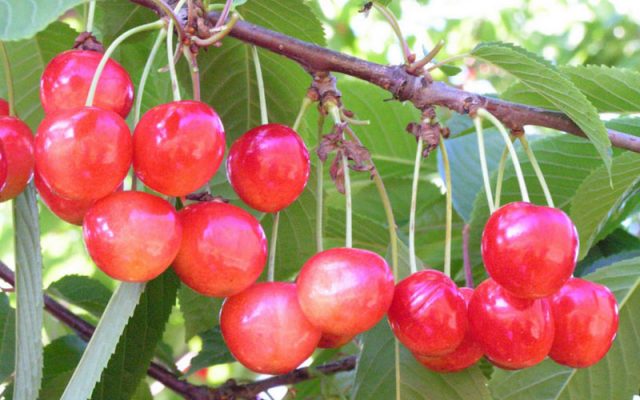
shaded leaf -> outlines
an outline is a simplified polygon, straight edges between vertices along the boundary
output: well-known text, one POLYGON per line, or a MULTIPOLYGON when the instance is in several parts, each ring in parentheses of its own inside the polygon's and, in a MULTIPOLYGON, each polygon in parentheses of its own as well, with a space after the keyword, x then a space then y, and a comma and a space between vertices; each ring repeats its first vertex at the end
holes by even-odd
POLYGON ((216 327, 204 332, 199 335, 202 340, 202 350, 192 359, 190 367, 186 375, 190 375, 200 370, 214 365, 223 364, 236 361, 230 353, 223 339, 219 326, 216 327))
POLYGON ((199 334, 212 329, 218 324, 219 314, 223 299, 219 299, 199 294, 183 284, 182 284, 178 292, 178 299, 181 311, 185 321, 185 340, 187 341, 199 334))
POLYGON ((68 275, 51 284, 46 291, 53 296, 79 307, 98 317, 102 314, 112 294, 110 289, 100 282, 89 277, 77 275, 68 275))
POLYGON ((3 293, 0 293, 0 383, 2 383, 8 379, 14 371, 15 364, 15 311, 9 304, 9 299, 7 295, 3 293))

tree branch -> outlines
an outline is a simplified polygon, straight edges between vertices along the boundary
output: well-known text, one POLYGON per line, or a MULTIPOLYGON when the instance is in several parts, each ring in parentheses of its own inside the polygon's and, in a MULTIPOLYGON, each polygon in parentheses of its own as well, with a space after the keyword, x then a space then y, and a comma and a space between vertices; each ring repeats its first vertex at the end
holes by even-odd
MULTIPOLYGON (((297 383, 324 375, 355 369, 356 357, 352 356, 317 367, 300 368, 287 374, 281 375, 255 382, 239 385, 233 379, 218 388, 211 388, 204 386, 192 384, 177 377, 170 371, 158 363, 152 362, 147 370, 147 374, 175 392, 190 400, 218 400, 255 399, 258 394, 273 387, 297 383)), ((72 329, 82 340, 89 341, 94 331, 95 327, 81 318, 57 301, 45 294, 44 299, 45 309, 57 319, 72 329)), ((15 275, 9 267, 0 260, 0 279, 15 287, 15 275)))

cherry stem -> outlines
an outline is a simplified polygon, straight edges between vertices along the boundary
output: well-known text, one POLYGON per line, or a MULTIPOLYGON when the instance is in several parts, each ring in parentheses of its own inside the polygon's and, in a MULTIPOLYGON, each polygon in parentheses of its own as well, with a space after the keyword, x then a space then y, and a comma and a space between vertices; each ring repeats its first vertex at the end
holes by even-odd
POLYGON ((444 46, 445 43, 444 40, 440 40, 434 47, 426 56, 410 65, 410 70, 415 71, 426 66, 430 62, 434 59, 444 46))
MULTIPOLYGON (((173 39, 174 23, 173 19, 171 19, 168 26, 167 45, 168 66, 169 70, 174 102, 175 101, 181 101, 180 89, 175 67, 175 58, 173 44, 173 39)), ((182 8, 186 0, 180 0, 176 6, 175 9, 176 12, 182 8)), ((182 43, 179 43, 178 46, 182 46, 182 43)))
POLYGON ((93 103, 99 80, 103 70, 110 56, 122 42, 131 36, 138 33, 162 28, 164 25, 163 21, 156 21, 151 23, 146 24, 135 27, 125 32, 115 39, 105 52, 102 57, 93 77, 85 105, 88 107, 93 105, 93 103))
POLYGON ((535 156, 535 155, 530 147, 527 139, 526 138, 525 134, 520 134, 518 138, 525 151, 534 170, 541 186, 547 203, 549 207, 555 207, 548 185, 535 156))
MULTIPOLYGON (((181 43, 183 43, 185 38, 186 38, 186 34, 183 26, 181 22, 174 11, 164 0, 148 0, 151 2, 169 18, 174 24, 178 32, 179 38, 181 43)), ((181 6, 175 9, 177 12, 181 6)))
POLYGON ((521 166, 514 146, 506 129, 500 120, 484 109, 480 108, 477 112, 478 116, 483 117, 490 121, 498 130, 501 134, 509 150, 517 177, 523 201, 526 202, 530 202, 529 196, 521 166))
POLYGON ((370 125, 370 121, 368 120, 358 120, 350 117, 345 114, 343 109, 340 109, 341 118, 345 123, 346 121, 349 125, 358 126, 365 126, 370 125))
POLYGON ((480 116, 476 116, 474 119, 474 122, 477 134, 477 139, 479 156, 484 186, 485 193, 487 198, 488 206, 490 213, 494 213, 494 205, 488 169, 486 158, 484 139, 484 133, 480 116))
MULTIPOLYGON (((495 209, 500 208, 502 186, 503 184, 504 174, 506 165, 506 161, 509 154, 508 148, 509 147, 505 146, 500 159, 497 175, 497 178, 495 194, 495 209)), ((514 139, 513 137, 509 138, 513 141, 514 139)))
POLYGON ((93 0, 89 2, 88 10, 85 27, 85 31, 88 32, 92 32, 94 23, 96 4, 96 2, 97 1, 93 0))
POLYGON ((302 101, 299 111, 297 115, 294 123, 292 127, 293 130, 297 132, 304 116, 309 107, 312 103, 312 101, 309 97, 305 96, 302 101))
POLYGON ((273 282, 275 278, 275 264, 277 244, 280 213, 279 211, 273 214, 273 221, 271 239, 269 252, 268 265, 268 275, 267 277, 269 282, 273 282))
POLYGON ((463 266, 465 278, 465 283, 466 287, 473 288, 474 286, 472 267, 470 259, 469 249, 470 233, 470 224, 465 224, 462 231, 463 247, 463 266))
MULTIPOLYGON (((345 200, 345 206, 346 210, 345 219, 345 247, 350 248, 352 247, 352 200, 351 187, 350 174, 347 155, 342 150, 342 163, 344 178, 345 200)), ((328 110, 331 115, 335 125, 341 125, 342 121, 339 107, 334 102, 329 102, 327 105, 328 110)))
POLYGON ((138 89, 138 94, 136 97, 136 101, 134 113, 134 125, 137 125, 140 119, 141 115, 142 102, 144 95, 145 88, 149 75, 157 54, 167 32, 165 29, 161 29, 153 45, 146 62, 141 76, 140 83, 138 89))
POLYGON ((409 247, 410 269, 411 273, 413 274, 417 272, 417 263, 415 249, 415 237, 416 217, 417 195, 423 148, 423 140, 419 138, 417 144, 413 175, 412 186, 410 211, 409 218, 410 216, 409 227, 409 247))
POLYGON ((15 101, 15 95, 13 81, 12 72, 7 50, 4 42, 0 41, 0 54, 2 57, 5 79, 7 86, 7 98, 9 105, 9 116, 16 116, 15 101))
POLYGON ((197 101, 201 101, 200 76, 198 64, 196 54, 192 53, 188 46, 183 46, 183 53, 185 57, 189 62, 190 68, 192 85, 193 99, 197 101))
POLYGON ((252 45, 251 47, 252 53, 255 69, 258 89, 259 99, 261 118, 261 124, 268 124, 268 114, 266 98, 263 76, 258 52, 257 47, 252 45))
POLYGON ((222 25, 218 28, 213 28, 218 30, 215 34, 205 39, 200 38, 196 36, 192 36, 191 39, 195 44, 201 47, 205 47, 210 46, 220 41, 229 34, 237 22, 241 17, 238 13, 234 13, 231 17, 229 21, 226 25, 222 25))
POLYGON ((452 230, 452 184, 450 163, 443 135, 440 137, 439 146, 441 151, 445 174, 446 190, 446 219, 445 242, 444 267, 444 272, 449 278, 451 275, 451 252, 452 230))
POLYGON ((401 375, 400 368, 401 370, 400 357, 400 349, 399 340, 394 337, 394 351, 395 373, 395 391, 396 397, 395 395, 396 400, 402 400, 401 393, 401 375))
POLYGON ((389 24, 397 37, 400 43, 403 52, 404 60, 407 65, 411 64, 411 58, 414 56, 411 52, 407 42, 402 32, 398 21, 394 14, 385 6, 378 3, 374 1, 372 6, 382 14, 389 24))
POLYGON ((226 20, 228 16, 233 4, 233 0, 226 0, 224 7, 220 15, 219 19, 214 27, 214 29, 222 26, 226 20))
MULTIPOLYGON (((316 197, 317 195, 316 204, 316 244, 317 252, 323 251, 323 221, 324 207, 323 203, 324 175, 324 163, 318 158, 316 165, 316 197)), ((321 112, 318 118, 317 130, 318 134, 318 143, 322 140, 325 117, 321 112)))

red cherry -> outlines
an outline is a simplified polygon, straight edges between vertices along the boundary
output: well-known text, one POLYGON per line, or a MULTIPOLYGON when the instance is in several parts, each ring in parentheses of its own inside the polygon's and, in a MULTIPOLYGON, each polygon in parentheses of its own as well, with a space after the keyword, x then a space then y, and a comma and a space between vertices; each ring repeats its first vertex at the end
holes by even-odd
POLYGON ((0 193, 2 190, 7 183, 8 167, 7 158, 1 140, 0 143, 0 193))
MULTIPOLYGON (((446 373, 460 371, 469 367, 476 363, 482 357, 484 353, 471 334, 468 329, 461 344, 452 352, 443 356, 435 357, 424 356, 414 353, 415 358, 426 367, 434 371, 446 373)), ((468 307, 468 305, 473 293, 473 289, 465 287, 459 289, 468 307)))
POLYGON ((304 264, 297 279, 298 295, 300 305, 307 318, 324 333, 339 336, 354 336, 375 326, 384 316, 392 301, 394 286, 393 276, 385 260, 375 253, 365 250, 349 248, 337 248, 324 251, 315 255, 304 264))
POLYGON ((554 339, 554 324, 550 302, 546 299, 522 299, 512 295, 492 279, 487 279, 476 288, 470 301, 468 311, 471 333, 486 355, 494 364, 507 369, 518 369, 532 366, 543 360, 548 354, 554 339))
POLYGON ((34 167, 34 160, 33 135, 29 127, 22 121, 16 117, 4 116, 0 116, 0 142, 2 142, 6 159, 6 183, 0 192, 0 202, 6 201, 17 197, 25 188, 32 176, 34 167))
POLYGON ((86 107, 47 116, 41 124, 35 139, 35 149, 36 167, 43 180, 56 195, 72 200, 100 199, 115 191, 125 177, 131 164, 132 150, 130 132, 125 122, 118 114, 95 107, 86 107))
POLYGON ((230 204, 213 202, 188 205, 179 213, 183 228, 183 241, 173 266, 176 273, 185 284, 201 294, 217 297, 226 297, 234 295, 246 289, 254 283, 263 271, 267 256, 267 241, 262 227, 254 217, 242 209, 230 204))
POLYGON ((430 356, 438 356, 453 352, 463 341, 467 328, 467 312, 464 299, 454 282, 441 272, 434 270, 424 270, 413 274, 401 281, 396 286, 392 304, 388 312, 388 316, 391 327, 396 337, 412 352, 430 356))
POLYGON ((295 284, 280 282, 269 282, 254 285, 242 292, 225 300, 220 313, 221 332, 230 351, 239 362, 252 371, 275 375, 289 372, 297 367, 314 352, 322 333, 307 320, 299 306, 295 284))
POLYGON ((193 101, 178 101, 157 106, 148 111, 142 118, 135 129, 133 138, 134 148, 134 168, 137 175, 147 186, 161 193, 172 196, 184 196, 198 189, 211 179, 220 166, 225 151, 225 135, 221 120, 213 109, 204 103, 193 101))
MULTIPOLYGON (((81 107, 85 105, 93 77, 103 54, 94 51, 74 50, 68 50, 58 55, 49 62, 44 71, 40 83, 40 98, 45 114, 57 114, 61 112, 81 107)), ((124 118, 128 115, 133 103, 133 84, 126 70, 115 61, 110 59, 106 64, 99 81, 93 105, 97 107, 115 112, 124 118)))
POLYGON ((547 297, 558 291, 573 273, 578 255, 578 237, 576 229, 569 217, 562 210, 521 202, 506 204, 492 214, 485 227, 482 238, 482 257, 488 273, 496 282, 518 297, 533 299, 547 297))
POLYGON ((307 182, 310 168, 308 151, 304 143, 297 133, 287 126, 276 124, 267 124, 251 129, 236 140, 230 148, 227 163, 227 176, 234 190, 245 203, 257 210, 265 212, 275 212, 285 208, 295 201, 303 191, 307 182))
POLYGON ((34 182, 41 199, 53 213, 61 219, 71 224, 77 225, 81 226, 85 215, 89 209, 96 201, 92 199, 86 200, 70 200, 59 196, 52 192, 51 190, 42 179, 37 172, 34 175, 34 182))
POLYGON ((606 355, 612 344, 618 328, 618 309, 615 297, 607 287, 578 278, 571 278, 551 300, 556 332, 554 341, 549 356, 555 361, 560 364, 575 368, 582 368, 590 366, 598 362, 606 355))
POLYGON ((10 109, 9 105, 7 101, 3 99, 0 99, 0 117, 3 116, 8 116, 9 114, 10 109))
POLYGON ((339 336, 326 333, 323 332, 317 347, 324 349, 332 349, 339 348, 345 345, 353 340, 355 336, 349 335, 339 336))
POLYGON ((182 228, 178 216, 172 205, 163 199, 146 193, 129 191, 114 193, 96 202, 89 210, 85 216, 83 224, 83 236, 89 254, 98 267, 108 275, 118 280, 134 282, 145 282, 156 277, 169 267, 179 250, 182 237, 182 228))

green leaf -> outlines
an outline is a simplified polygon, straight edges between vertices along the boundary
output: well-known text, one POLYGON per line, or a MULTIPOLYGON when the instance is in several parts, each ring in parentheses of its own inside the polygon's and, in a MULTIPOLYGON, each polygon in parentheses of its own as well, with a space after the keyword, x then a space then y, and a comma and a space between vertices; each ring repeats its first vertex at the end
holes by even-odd
POLYGON ((612 347, 603 360, 591 367, 583 369, 573 369, 555 364, 552 360, 547 360, 537 366, 517 371, 496 370, 490 383, 491 392, 496 400, 590 400, 613 399, 630 399, 636 394, 640 385, 640 358, 634 356, 640 353, 640 339, 637 334, 640 330, 640 258, 634 258, 601 269, 585 278, 609 287, 615 295, 619 305, 620 322, 617 335, 612 347))
POLYGON ((478 367, 472 367, 457 373, 441 374, 430 371, 417 362, 408 350, 400 344, 400 371, 396 371, 393 361, 394 355, 395 340, 387 321, 383 320, 375 327, 363 335, 363 349, 357 364, 356 377, 351 398, 355 400, 382 399, 396 399, 396 373, 400 378, 400 399, 407 400, 465 400, 469 399, 486 400, 491 399, 486 385, 487 381, 478 367))
MULTIPOLYGON (((640 72, 628 69, 591 65, 587 66, 562 66, 557 69, 572 82, 601 113, 608 112, 626 113, 631 112, 640 112, 640 72)), ((522 83, 517 83, 503 93, 503 97, 508 100, 551 109, 559 109, 555 104, 534 90, 522 83)))
POLYGON ((67 335, 56 339, 46 346, 44 350, 44 362, 43 381, 42 388, 39 395, 40 399, 53 399, 61 397, 68 382, 86 347, 86 343, 77 336, 73 335, 67 335))
POLYGON ((611 166, 611 144, 604 124, 600 119, 596 109, 582 92, 565 76, 545 60, 521 48, 509 44, 493 42, 480 44, 472 51, 472 55, 498 66, 516 77, 528 88, 534 91, 567 115, 583 130, 598 152, 608 170, 611 166))
POLYGON ((624 117, 615 119, 606 122, 606 126, 611 129, 630 134, 636 136, 640 136, 640 118, 634 117, 624 117))
POLYGON ((577 265, 574 274, 577 276, 582 276, 623 260, 640 256, 640 239, 621 228, 618 228, 605 238, 592 247, 587 255, 577 265))
POLYGON ((7 295, 3 293, 0 293, 0 383, 3 383, 14 372, 15 364, 15 311, 9 304, 9 299, 7 295))
POLYGON ((117 347, 93 392, 91 399, 96 400, 127 399, 134 393, 143 380, 157 346, 161 339, 170 314, 175 302, 180 281, 171 268, 157 278, 147 283, 146 288, 135 311, 118 342, 117 347))
POLYGON ((576 190, 576 194, 571 203, 570 215, 578 230, 580 241, 580 248, 579 259, 583 258, 605 227, 605 223, 614 217, 628 199, 637 192, 640 175, 640 155, 630 152, 626 152, 614 158, 610 176, 604 168, 599 168, 591 173, 576 190), (611 177, 613 187, 608 186, 611 177))
POLYGON ((104 369, 116 348, 119 339, 125 328, 129 319, 133 313, 145 287, 144 283, 132 283, 122 282, 113 295, 94 333, 61 398, 63 400, 77 400, 89 398, 104 369))
POLYGON ((105 285, 98 281, 89 277, 77 275, 68 275, 51 284, 46 291, 51 295, 83 309, 97 317, 101 316, 112 294, 112 292, 105 285))
POLYGON ((219 314, 223 299, 204 296, 194 291, 183 284, 178 291, 178 299, 181 311, 185 321, 185 340, 187 341, 199 334, 214 328, 218 323, 219 314))
POLYGON ((236 361, 229 351, 223 339, 219 326, 216 327, 204 332, 199 335, 202 340, 202 350, 192 359, 190 367, 186 375, 190 375, 202 369, 215 365, 228 363, 236 361))
POLYGON ((68 10, 81 3, 87 0, 68 0, 46 1, 3 0, 2 0, 0 3, 0 40, 5 41, 12 41, 31 38, 37 33, 43 30, 68 10))
POLYGON ((27 400, 36 399, 41 384, 43 360, 42 327, 43 315, 42 260, 40 242, 40 230, 35 190, 32 182, 13 202, 13 215, 15 235, 16 283, 17 300, 16 305, 16 359, 14 397, 27 400))

